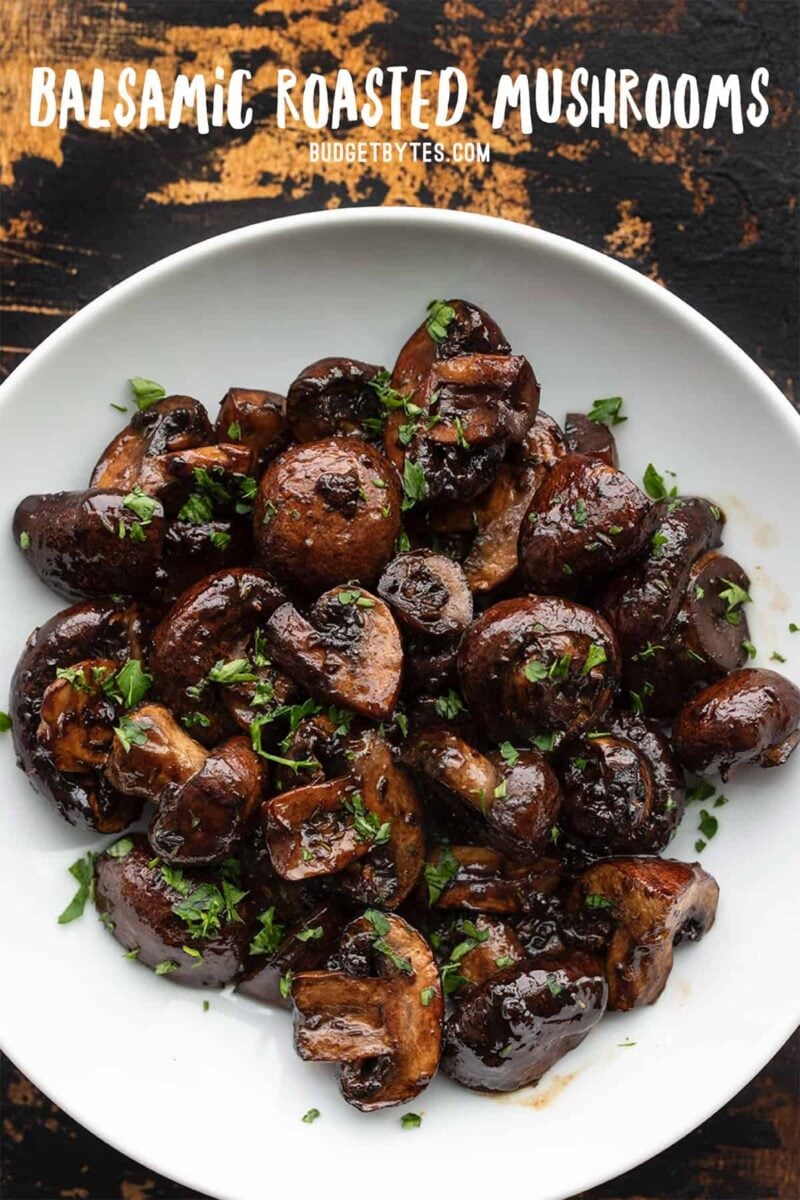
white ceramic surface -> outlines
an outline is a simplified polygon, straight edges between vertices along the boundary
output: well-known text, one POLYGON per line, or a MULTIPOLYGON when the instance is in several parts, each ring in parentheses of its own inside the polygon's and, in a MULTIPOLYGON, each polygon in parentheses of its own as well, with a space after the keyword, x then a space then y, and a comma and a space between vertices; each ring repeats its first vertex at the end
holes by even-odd
MULTIPOLYGON (((800 1012, 798 868, 800 755, 783 770, 744 772, 727 790, 718 833, 701 858, 722 885, 719 916, 712 934, 698 945, 679 948, 666 994, 653 1009, 609 1017, 534 1090, 498 1099, 468 1093, 439 1078, 412 1108, 425 1114, 421 1129, 402 1131, 399 1111, 360 1116, 338 1097, 334 1070, 295 1058, 288 1016, 227 995, 211 994, 211 1011, 203 1012, 201 994, 172 985, 127 960, 91 912, 65 928, 55 922, 74 890, 65 868, 94 841, 64 824, 14 767, 10 736, 0 737, 0 908, 3 930, 0 1036, 7 1054, 57 1103, 104 1139, 156 1170, 223 1200, 258 1200, 269 1195, 486 1197, 522 1187, 527 1200, 555 1200, 625 1171, 688 1132, 746 1083, 791 1033, 800 1012), (310 1127, 299 1118, 314 1105, 323 1115, 310 1127)), ((124 420, 108 402, 127 402, 125 378, 137 373, 204 400, 213 409, 229 384, 283 390, 308 361, 333 353, 389 363, 433 296, 469 296, 497 317, 516 350, 529 355, 543 384, 543 406, 558 418, 600 396, 622 394, 630 420, 617 431, 623 466, 637 479, 648 462, 677 471, 680 489, 715 497, 729 512, 726 546, 753 576, 752 635, 764 664, 774 649, 786 655, 785 673, 800 681, 800 634, 789 635, 788 621, 800 622, 800 563, 798 559, 800 420, 764 374, 726 338, 681 302, 631 270, 558 237, 488 218, 429 211, 383 209, 314 214, 247 228, 196 246, 151 267, 88 306, 37 349, 0 389, 0 576, 3 580, 0 673, 3 689, 30 628, 63 606, 27 570, 12 542, 9 520, 24 493, 84 486, 95 456, 124 420)), ((672 852, 693 860, 698 806, 691 806, 672 852)))

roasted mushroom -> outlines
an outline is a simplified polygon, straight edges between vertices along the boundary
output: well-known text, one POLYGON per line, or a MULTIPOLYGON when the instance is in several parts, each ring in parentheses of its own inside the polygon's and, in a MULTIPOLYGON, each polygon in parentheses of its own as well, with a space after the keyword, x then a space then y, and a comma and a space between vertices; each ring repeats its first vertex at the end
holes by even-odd
POLYGON ((573 453, 557 461, 535 494, 520 527, 519 556, 523 580, 530 590, 557 592, 571 591, 579 580, 605 574, 622 566, 639 556, 652 535, 651 504, 643 492, 622 472, 600 460, 573 453))
POLYGON ((371 424, 379 428, 383 411, 376 385, 382 373, 382 367, 347 358, 330 357, 321 359, 304 368, 290 386, 287 396, 286 413, 291 433, 298 442, 312 442, 338 435, 364 438, 371 424))
POLYGON ((162 505, 140 491, 128 493, 91 490, 29 496, 19 504, 14 515, 13 528, 16 541, 24 551, 24 557, 39 578, 56 593, 71 599, 116 593, 143 597, 154 590, 162 557, 165 528, 162 505))
POLYGON ((107 834, 123 830, 140 814, 141 801, 113 790, 101 771, 109 744, 110 716, 117 709, 106 695, 109 706, 97 695, 97 683, 102 693, 102 681, 86 675, 80 679, 85 692, 68 683, 50 692, 41 739, 39 733, 43 721, 42 704, 47 691, 57 680, 58 671, 80 670, 83 663, 103 664, 104 680, 106 663, 121 667, 131 659, 141 660, 144 655, 144 632, 138 610, 119 601, 91 601, 62 611, 31 635, 20 658, 11 684, 10 710, 17 761, 35 790, 46 796, 68 823, 107 834), (53 750, 70 769, 66 771, 57 766, 53 750), (63 738, 72 731, 73 751, 63 738), (79 769, 79 759, 86 763, 86 769, 79 769))
POLYGON ((574 885, 569 902, 570 911, 577 912, 585 907, 606 909, 613 920, 615 928, 607 949, 605 969, 609 987, 608 1009, 624 1011, 655 1002, 663 991, 672 968, 674 946, 683 940, 697 941, 710 929, 715 919, 719 888, 715 880, 698 865, 647 857, 621 857, 599 862, 584 872, 574 885))
POLYGON ((800 689, 779 673, 770 670, 750 668, 734 671, 694 696, 677 715, 672 730, 675 752, 687 770, 700 774, 719 773, 724 781, 739 767, 746 764, 771 767, 784 764, 800 742, 800 689))
POLYGON ((389 610, 382 601, 359 588, 339 587, 323 593, 304 617, 294 605, 287 603, 276 609, 266 626, 266 639, 271 657, 286 673, 324 701, 343 705, 362 715, 380 720, 392 714, 399 692, 402 662, 402 648, 399 632, 389 610))
POLYGON ((192 397, 173 395, 163 399, 143 411, 137 411, 129 423, 111 442, 102 453, 92 472, 90 488, 129 492, 137 485, 142 485, 143 478, 152 471, 154 461, 168 454, 208 445, 215 440, 205 408, 192 397))
POLYGON ((507 967, 464 999, 446 1022, 441 1068, 463 1086, 479 1090, 505 1092, 537 1083, 551 1066, 583 1040, 605 1012, 608 991, 599 960, 576 951, 568 954, 542 955, 532 963, 524 962, 507 967))
POLYGON ((292 447, 269 465, 261 480, 254 517, 255 539, 260 560, 283 582, 309 595, 351 579, 367 586, 374 583, 391 554, 400 526, 401 489, 395 470, 375 448, 354 438, 333 438, 292 447))
POLYGON ((540 482, 539 473, 536 468, 529 466, 513 467, 509 464, 503 464, 490 488, 474 504, 474 518, 477 528, 474 539, 462 566, 470 589, 477 594, 491 591, 510 579, 518 567, 518 542, 521 523, 540 482))
POLYGON ((563 743, 559 750, 559 771, 563 792, 561 822, 591 853, 603 857, 611 853, 652 853, 662 850, 672 837, 683 814, 685 797, 683 775, 666 737, 656 725, 645 722, 630 714, 620 714, 607 723, 608 729, 590 736, 576 736, 563 743))
POLYGON ((417 633, 437 638, 461 634, 472 619, 472 597, 463 571, 459 565, 444 555, 421 549, 400 554, 391 560, 378 581, 377 593, 389 606, 402 624, 417 633))
POLYGON ((241 906, 245 894, 221 874, 206 871, 187 874, 160 864, 143 834, 131 837, 131 847, 121 846, 116 853, 103 853, 96 863, 95 894, 96 907, 114 936, 135 959, 174 982, 196 987, 221 986, 232 981, 241 971, 247 947, 247 927, 241 906))
POLYGON ((339 1081, 344 1098, 355 1107, 366 1112, 409 1101, 423 1091, 437 1071, 441 1049, 443 1001, 438 969, 427 941, 401 918, 372 910, 346 927, 342 940, 343 971, 302 972, 294 976, 291 991, 295 1014, 295 1046, 302 1059, 340 1063, 339 1081))
POLYGON ((605 620, 584 606, 556 597, 533 597, 502 601, 489 609, 470 626, 462 640, 457 664, 461 686, 471 712, 483 721, 489 736, 499 742, 553 732, 598 729, 610 708, 618 684, 619 652, 613 632, 605 620))
POLYGON ((455 910, 459 909, 504 915, 522 912, 533 894, 547 894, 558 888, 562 873, 561 863, 554 857, 543 857, 532 863, 519 863, 483 846, 454 846, 436 846, 430 854, 424 870, 423 902, 438 909, 455 910))
POLYGON ((215 425, 217 441, 241 443, 254 453, 257 467, 262 467, 284 449, 290 440, 285 414, 286 402, 284 396, 268 391, 231 387, 223 397, 215 425))
POLYGON ((168 862, 184 865, 206 865, 228 858, 252 823, 263 792, 265 766, 244 738, 233 738, 209 751, 191 738, 175 721, 169 710, 158 704, 145 704, 129 712, 122 736, 117 736, 105 770, 111 785, 124 794, 145 797, 158 807, 148 834, 154 851, 168 862))
POLYGON ((476 833, 481 833, 489 844, 513 857, 529 860, 539 857, 551 839, 551 831, 557 819, 561 801, 558 779, 538 750, 515 751, 506 759, 494 753, 484 757, 461 738, 444 728, 426 730, 408 742, 403 759, 412 766, 418 778, 426 783, 476 833))
POLYGON ((412 891, 423 868, 425 848, 422 827, 422 810, 410 777, 403 767, 394 763, 389 745, 374 731, 367 731, 347 741, 345 755, 348 773, 277 795, 265 803, 263 815, 266 841, 275 870, 284 879, 295 881, 331 875, 349 869, 338 881, 341 892, 362 903, 376 904, 395 909, 412 891))
POLYGON ((243 658, 256 632, 284 599, 283 593, 266 573, 252 568, 234 568, 210 576, 194 585, 181 595, 156 629, 150 663, 159 693, 164 702, 204 745, 213 745, 235 728, 224 702, 224 689, 242 682, 242 675, 257 678, 256 665, 243 658), (235 669, 226 669, 226 664, 234 664, 235 669))
POLYGON ((597 459, 614 468, 618 467, 618 460, 616 444, 613 433, 605 423, 592 419, 584 413, 570 411, 566 416, 564 430, 565 440, 570 451, 588 457, 597 459))

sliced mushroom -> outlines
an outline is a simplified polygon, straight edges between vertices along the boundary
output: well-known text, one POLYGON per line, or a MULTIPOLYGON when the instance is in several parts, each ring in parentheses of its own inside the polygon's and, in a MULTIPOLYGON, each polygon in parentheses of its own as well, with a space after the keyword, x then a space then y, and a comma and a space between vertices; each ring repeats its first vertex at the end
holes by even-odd
POLYGON ((374 582, 391 556, 400 527, 401 491, 398 477, 389 463, 375 448, 353 438, 333 438, 292 447, 270 464, 261 480, 254 518, 255 537, 259 558, 281 581, 309 595, 350 579, 368 586, 374 582))
POLYGON ((477 752, 460 737, 444 728, 426 730, 407 743, 403 758, 429 786, 474 829, 480 831, 491 845, 509 855, 527 860, 539 857, 551 839, 551 830, 557 818, 562 798, 555 774, 537 750, 519 751, 512 765, 497 754, 485 756, 477 752))
POLYGON ((341 908, 333 902, 325 902, 309 910, 302 919, 287 927, 275 917, 275 905, 257 918, 256 935, 250 945, 250 965, 235 990, 259 1002, 287 1009, 291 1007, 291 983, 295 974, 316 970, 322 967, 338 945, 343 923, 341 908), (278 944, 272 952, 259 941, 258 934, 265 928, 269 928, 278 944))
MULTIPOLYGON (((230 684, 213 682, 209 677, 216 665, 241 659, 255 632, 284 600, 284 594, 266 572, 250 568, 233 568, 209 576, 194 585, 181 595, 156 629, 153 641, 151 668, 160 696, 176 716, 182 719, 204 745, 213 745, 234 728, 220 691, 230 684)), ((246 670, 232 673, 235 678, 258 672, 246 670)))
POLYGON ((512 577, 518 566, 518 545, 520 526, 534 494, 541 481, 539 469, 532 467, 514 467, 504 463, 491 486, 477 501, 474 508, 477 531, 471 547, 463 563, 463 571, 472 592, 483 593, 498 587, 512 577))
POLYGON ((190 875, 161 866, 143 834, 132 836, 133 847, 122 855, 104 854, 96 861, 95 904, 114 936, 136 960, 175 982, 195 987, 221 986, 232 981, 241 971, 247 947, 247 926, 244 920, 240 890, 227 890, 224 878, 210 871, 196 871, 190 875))
POLYGON ((274 611, 266 627, 266 636, 271 656, 280 667, 315 695, 328 702, 343 705, 362 715, 378 720, 388 717, 393 711, 400 687, 402 648, 398 630, 386 604, 362 590, 349 587, 332 589, 319 598, 305 617, 289 602, 274 611))
POLYGON ((615 438, 609 427, 602 422, 590 419, 586 414, 578 412, 569 412, 566 416, 564 431, 566 442, 570 451, 592 458, 595 458, 614 468, 618 467, 618 458, 615 438))
POLYGON ((535 962, 509 966, 461 1002, 446 1023, 441 1069, 463 1086, 484 1091, 504 1092, 535 1084, 562 1056, 580 1044, 604 1013, 608 994, 599 960, 578 952, 540 956, 535 962))
POLYGON ((498 741, 529 737, 550 732, 600 729, 616 692, 619 669, 619 651, 612 630, 602 618, 588 608, 557 597, 541 596, 502 601, 489 609, 470 626, 462 640, 458 659, 459 681, 471 712, 483 721, 489 736, 498 741))
POLYGON ((431 391, 427 409, 432 409, 434 395, 436 420, 426 432, 433 442, 448 446, 461 445, 476 446, 500 440, 521 443, 534 421, 538 409, 540 388, 530 364, 523 356, 507 354, 484 354, 473 353, 444 359, 433 364, 427 385, 431 391))
POLYGON ((567 454, 569 450, 562 430, 553 417, 539 408, 533 423, 526 434, 521 450, 521 457, 524 465, 537 468, 537 486, 543 481, 548 470, 567 454))
POLYGON ((463 571, 459 565, 444 555, 421 549, 400 554, 391 560, 378 581, 377 593, 390 607, 402 624, 421 634, 439 638, 460 634, 472 620, 472 597, 463 571))
POLYGON ((295 439, 299 442, 311 442, 339 435, 364 438, 369 426, 363 422, 380 423, 383 411, 375 385, 382 373, 382 367, 348 358, 328 357, 319 360, 304 368, 290 386, 287 397, 286 411, 288 424, 295 439))
POLYGON ((168 513, 172 515, 184 511, 184 506, 196 485, 201 485, 216 515, 232 514, 238 502, 242 481, 249 478, 255 465, 255 453, 248 446, 237 443, 222 443, 175 451, 146 460, 138 481, 145 492, 160 499, 168 513))
MULTIPOLYGON (((120 667, 130 658, 143 658, 143 628, 138 610, 121 602, 91 601, 62 611, 31 635, 19 660, 11 685, 10 715, 17 761, 35 790, 44 795, 70 824, 108 834, 125 829, 140 814, 141 801, 116 792, 98 769, 66 773, 59 769, 48 746, 49 732, 41 741, 38 732, 43 719, 42 707, 45 694, 56 679, 58 669, 109 661, 120 667)), ((106 714, 102 713, 100 742, 87 757, 101 759, 104 752, 106 714)), ((58 741, 59 714, 52 709, 44 714, 58 741)), ((86 741, 81 733, 79 755, 87 753, 86 741)), ((62 688, 48 699, 58 709, 57 696, 66 690, 62 688)), ((98 714, 93 701, 89 703, 90 719, 98 714)), ((67 716, 66 729, 62 723, 62 732, 68 732, 73 719, 67 716)), ((69 764, 77 766, 77 757, 69 764)))
POLYGON ((652 853, 662 850, 674 834, 684 810, 683 774, 666 738, 656 725, 646 723, 628 714, 622 714, 609 723, 610 728, 596 736, 572 738, 559 749, 560 777, 563 788, 562 819, 568 829, 599 856, 615 853, 652 853))
POLYGON ((740 766, 748 764, 771 767, 784 764, 800 742, 800 689, 779 673, 770 670, 750 668, 735 671, 695 695, 679 712, 673 725, 672 738, 676 754, 687 769, 698 774, 719 773, 724 781, 740 766))
POLYGON ((90 487, 105 490, 131 491, 137 484, 141 485, 143 474, 149 466, 149 461, 166 454, 209 444, 215 439, 205 408, 197 400, 186 396, 174 395, 165 398, 143 411, 137 411, 130 422, 112 441, 102 453, 92 473, 90 487))
POLYGON ((586 907, 604 907, 613 920, 615 928, 608 946, 605 969, 609 987, 609 1009, 625 1011, 655 1002, 663 991, 672 968, 674 945, 683 940, 698 941, 712 926, 715 918, 719 889, 716 881, 698 865, 654 858, 621 857, 608 859, 589 868, 574 885, 569 902, 570 911, 577 912, 586 907))
POLYGON ((146 596, 153 590, 162 556, 165 527, 162 506, 151 500, 145 520, 137 513, 138 501, 121 492, 93 490, 28 496, 17 506, 13 521, 14 538, 24 549, 24 558, 44 584, 67 599, 116 593, 146 596))
POLYGON ((168 862, 191 865, 206 865, 228 858, 250 826, 263 793, 262 765, 244 738, 236 738, 221 744, 209 752, 184 732, 166 708, 157 704, 144 704, 128 713, 123 737, 117 736, 105 770, 111 785, 124 794, 145 797, 158 807, 148 834, 154 851, 168 862))
POLYGON ((215 431, 218 442, 239 442, 253 451, 258 468, 270 461, 287 446, 290 437, 286 419, 286 399, 281 395, 268 391, 232 387, 224 395, 215 425, 215 431))
POLYGON ((291 985, 295 1012, 295 1047, 302 1059, 340 1063, 339 1081, 344 1098, 360 1111, 372 1111, 412 1100, 429 1084, 437 1069, 441 1050, 443 1001, 438 969, 426 940, 400 917, 376 913, 360 918, 347 927, 343 936, 343 957, 347 964, 349 944, 358 946, 357 970, 297 973, 291 985))
POLYGON ((543 857, 533 863, 521 863, 507 858, 484 846, 454 846, 435 847, 430 854, 424 872, 423 900, 430 906, 447 910, 460 909, 504 915, 522 912, 532 894, 551 893, 558 887, 562 874, 561 864, 557 858, 543 857))
POLYGON ((610 572, 628 563, 642 552, 652 535, 651 504, 642 491, 623 473, 599 460, 572 453, 558 461, 535 493, 520 529, 519 556, 523 580, 531 590, 563 592, 572 589, 578 580, 610 572))
POLYGON ((405 769, 394 763, 389 745, 375 731, 367 731, 349 740, 346 755, 349 774, 274 796, 264 807, 265 836, 273 864, 280 877, 290 880, 305 880, 349 870, 337 880, 339 890, 359 901, 395 909, 414 888, 423 866, 425 854, 422 811, 415 789, 405 769))

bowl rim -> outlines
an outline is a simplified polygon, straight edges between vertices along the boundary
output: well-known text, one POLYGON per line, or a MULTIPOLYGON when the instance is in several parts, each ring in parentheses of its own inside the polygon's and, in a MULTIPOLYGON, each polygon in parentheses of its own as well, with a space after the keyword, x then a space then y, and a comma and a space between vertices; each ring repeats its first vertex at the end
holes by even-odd
MULTIPOLYGON (((550 254, 579 263, 581 268, 655 301, 674 319, 703 338, 737 370, 759 394, 800 450, 800 414, 761 367, 726 334, 688 303, 631 266, 562 235, 492 215, 419 206, 386 205, 312 211, 254 222, 196 242, 143 267, 86 304, 42 340, 0 385, 0 404, 11 401, 15 388, 24 386, 31 371, 38 368, 49 353, 82 333, 84 326, 99 313, 123 304, 162 277, 207 258, 290 231, 313 231, 333 225, 445 225, 466 235, 542 245, 550 254)), ((732 1087, 727 1087, 700 1114, 673 1126, 666 1136, 655 1134, 646 1144, 631 1148, 612 1177, 588 1164, 579 1182, 579 1192, 598 1186, 646 1162, 678 1142, 724 1106, 766 1065, 793 1033, 800 1019, 800 1005, 778 1026, 773 1025, 766 1053, 762 1053, 754 1070, 732 1087)), ((147 1156, 122 1132, 109 1137, 100 1120, 73 1113, 69 1102, 40 1084, 37 1071, 28 1070, 24 1055, 13 1054, 13 1064, 55 1103, 85 1129, 151 1171, 166 1175, 162 1165, 147 1156)), ((189 1171, 181 1173, 180 1184, 204 1192, 204 1184, 189 1171)), ((563 1192, 550 1192, 541 1200, 563 1200, 563 1192)), ((232 1193, 219 1193, 218 1200, 233 1200, 232 1193)))

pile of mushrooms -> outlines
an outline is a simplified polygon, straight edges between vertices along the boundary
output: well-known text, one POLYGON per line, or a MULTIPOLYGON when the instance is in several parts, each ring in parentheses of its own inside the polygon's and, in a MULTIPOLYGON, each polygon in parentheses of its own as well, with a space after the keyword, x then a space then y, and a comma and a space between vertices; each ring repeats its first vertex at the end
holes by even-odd
MULTIPOLYGON (((776 672, 748 667, 747 575, 720 547, 725 516, 709 499, 675 495, 651 467, 644 491, 619 469, 612 425, 621 422, 618 398, 567 416, 564 428, 540 409, 536 373, 488 314, 466 300, 435 301, 392 369, 345 358, 324 358, 302 370, 285 395, 232 387, 213 426, 199 401, 133 380, 138 412, 101 455, 85 491, 28 496, 14 514, 14 534, 27 567, 73 604, 32 634, 11 686, 11 721, 19 766, 67 822, 115 840, 72 869, 126 955, 172 981, 196 988, 232 984, 253 1002, 293 1009, 295 1050, 305 1059, 337 1064, 342 1095, 362 1112, 411 1101, 441 1069, 465 1087, 501 1092, 532 1084, 585 1037, 607 1011, 654 1003, 667 985, 676 944, 700 938, 714 923, 719 887, 701 865, 662 858, 685 811, 687 776, 782 765, 800 740, 800 690, 776 672)), ((81 894, 61 920, 81 911, 81 894)))

